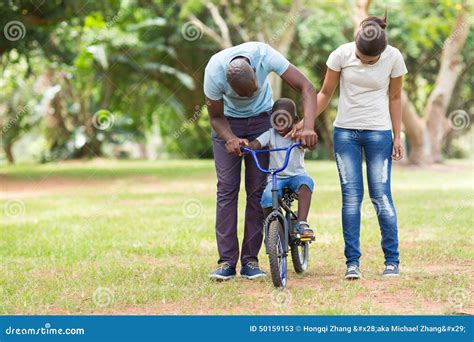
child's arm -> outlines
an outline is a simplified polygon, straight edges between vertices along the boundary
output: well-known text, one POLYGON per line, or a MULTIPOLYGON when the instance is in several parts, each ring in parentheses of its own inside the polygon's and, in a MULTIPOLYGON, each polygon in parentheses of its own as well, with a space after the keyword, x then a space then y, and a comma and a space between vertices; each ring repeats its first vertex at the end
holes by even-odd
POLYGON ((249 148, 253 150, 257 150, 262 148, 262 146, 260 142, 256 139, 252 141, 249 144, 248 148, 249 148))
POLYGON ((261 149, 261 148, 265 147, 269 147, 270 139, 270 130, 268 130, 249 143, 249 148, 253 150, 261 149))

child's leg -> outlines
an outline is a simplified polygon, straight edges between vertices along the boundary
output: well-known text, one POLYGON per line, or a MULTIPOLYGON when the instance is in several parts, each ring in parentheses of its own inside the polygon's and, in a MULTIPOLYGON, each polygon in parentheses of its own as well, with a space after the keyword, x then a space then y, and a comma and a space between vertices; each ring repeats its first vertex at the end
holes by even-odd
POLYGON ((306 221, 308 216, 314 184, 313 180, 307 175, 300 175, 296 176, 292 176, 290 182, 289 182, 291 190, 298 193, 298 221, 300 226, 304 231, 303 235, 306 237, 312 237, 314 236, 313 232, 306 221))
POLYGON ((306 221, 308 216, 310 206, 311 202, 312 193, 310 189, 306 184, 300 186, 298 194, 298 221, 306 221))
POLYGON ((264 219, 272 212, 272 208, 270 207, 266 208, 262 208, 263 213, 264 217, 264 219))

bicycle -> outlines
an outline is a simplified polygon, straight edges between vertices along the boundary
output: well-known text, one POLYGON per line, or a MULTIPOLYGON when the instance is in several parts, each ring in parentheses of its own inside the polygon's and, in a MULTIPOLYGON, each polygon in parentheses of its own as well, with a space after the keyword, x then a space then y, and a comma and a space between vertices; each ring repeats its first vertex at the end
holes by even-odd
POLYGON ((242 146, 240 150, 251 154, 255 162, 257 167, 260 171, 271 175, 272 187, 272 212, 265 218, 263 227, 266 252, 269 258, 271 278, 275 287, 285 287, 287 282, 287 261, 288 251, 291 250, 291 256, 294 268, 296 273, 303 273, 308 269, 309 249, 309 244, 314 241, 314 238, 304 238, 300 236, 302 232, 297 229, 297 214, 291 210, 291 203, 297 199, 297 194, 292 192, 287 187, 283 188, 283 195, 280 199, 278 195, 277 180, 277 174, 285 169, 288 165, 290 154, 294 148, 301 146, 301 142, 297 142, 285 148, 280 148, 253 150, 242 146), (285 161, 281 167, 274 169, 264 169, 259 163, 257 155, 260 153, 270 153, 276 151, 286 151, 285 161))

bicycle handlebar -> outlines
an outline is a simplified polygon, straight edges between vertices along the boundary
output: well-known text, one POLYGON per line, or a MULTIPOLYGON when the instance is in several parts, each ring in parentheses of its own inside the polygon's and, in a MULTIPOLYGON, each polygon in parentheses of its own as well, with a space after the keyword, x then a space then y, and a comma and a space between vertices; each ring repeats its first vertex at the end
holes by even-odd
POLYGON ((285 169, 288 165, 290 154, 293 148, 301 146, 301 142, 299 141, 298 141, 287 147, 269 149, 265 149, 253 150, 245 147, 241 147, 242 152, 247 152, 251 154, 256 163, 258 169, 262 172, 275 174, 285 169), (284 164, 280 168, 276 169, 268 169, 262 168, 258 161, 257 154, 262 153, 267 153, 274 152, 277 151, 286 151, 286 154, 284 164))

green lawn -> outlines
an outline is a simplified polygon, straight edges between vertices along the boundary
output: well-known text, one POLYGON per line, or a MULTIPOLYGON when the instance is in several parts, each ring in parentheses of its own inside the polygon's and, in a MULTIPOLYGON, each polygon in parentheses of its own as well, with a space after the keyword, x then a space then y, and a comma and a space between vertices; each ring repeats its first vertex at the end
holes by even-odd
MULTIPOLYGON (((274 291, 270 280, 253 282, 239 279, 224 283, 215 283, 208 280, 208 273, 214 268, 217 258, 214 228, 215 198, 215 173, 212 161, 97 161, 0 167, 2 222, 0 229, 0 314, 88 314, 92 313, 133 314, 432 314, 473 313, 473 168, 470 162, 450 162, 445 166, 424 170, 397 166, 393 173, 393 194, 398 213, 402 276, 398 279, 382 279, 383 258, 380 246, 380 233, 370 200, 364 199, 361 246, 363 281, 347 282, 341 279, 345 268, 340 218, 340 193, 335 163, 307 161, 307 168, 317 183, 309 222, 317 228, 317 242, 311 246, 309 271, 301 277, 290 271, 287 291, 274 291)), ((268 261, 263 250, 260 256, 264 270, 268 270, 268 261)), ((243 214, 245 196, 241 196, 239 212, 243 214)), ((239 215, 240 231, 243 225, 239 215)))

